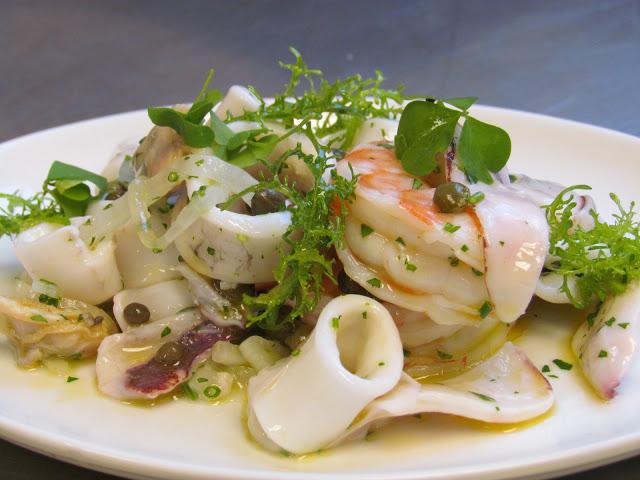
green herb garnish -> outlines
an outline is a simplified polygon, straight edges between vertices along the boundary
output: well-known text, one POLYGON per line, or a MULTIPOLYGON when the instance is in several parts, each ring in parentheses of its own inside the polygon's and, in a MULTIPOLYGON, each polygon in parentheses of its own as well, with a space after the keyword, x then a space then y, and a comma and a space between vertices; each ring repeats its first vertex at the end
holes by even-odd
POLYGON ((437 350, 437 354, 439 359, 444 360, 449 360, 453 358, 453 355, 443 351, 437 350))
POLYGON ((374 277, 366 281, 366 282, 372 286, 377 288, 381 288, 382 284, 380 280, 379 279, 374 277))
POLYGON ((30 318, 31 320, 42 323, 48 323, 48 322, 45 317, 39 314, 35 314, 37 315, 32 315, 30 318))
POLYGON ((364 238, 374 232, 374 229, 368 225, 364 224, 361 224, 361 237, 364 238))
POLYGON ((183 139, 186 144, 195 148, 202 148, 211 146, 215 137, 214 132, 209 126, 201 124, 204 117, 211 111, 214 106, 222 97, 222 93, 216 90, 208 90, 208 86, 213 75, 213 70, 210 70, 204 85, 187 113, 180 112, 172 108, 165 107, 151 108, 148 109, 148 116, 155 125, 169 127, 176 131, 183 139))
POLYGON ((492 312, 493 308, 492 304, 488 301, 485 301, 481 306, 478 311, 480 317, 484 319, 485 318, 492 312))
POLYGON ((579 189, 590 190, 587 185, 576 185, 563 190, 550 205, 546 206, 546 214, 550 229, 550 254, 558 259, 547 267, 551 270, 563 276, 562 290, 576 308, 584 309, 594 300, 604 301, 606 298, 623 293, 629 285, 640 279, 640 223, 635 217, 635 201, 627 208, 623 207, 619 198, 611 192, 610 196, 618 210, 613 216, 613 223, 603 223, 595 211, 590 212, 595 224, 593 229, 587 231, 574 224, 571 213, 576 204, 572 191, 579 189), (575 283, 575 290, 569 289, 569 278, 575 283))
MULTIPOLYGON (((163 330, 161 332, 161 338, 163 338, 169 335, 171 332, 172 331, 170 327, 169 326, 165 326, 163 330)), ((190 306, 189 308, 191 308, 190 306)))
POLYGON ((433 98, 413 101, 406 106, 402 113, 397 134, 395 138, 396 153, 406 171, 413 175, 421 176, 433 172, 438 166, 436 154, 447 150, 453 140, 456 127, 462 118, 464 121, 457 147, 457 153, 461 161, 460 166, 472 182, 481 181, 485 183, 493 183, 492 173, 498 172, 507 163, 511 150, 511 142, 508 134, 502 128, 482 122, 469 115, 468 109, 478 99, 474 97, 463 97, 463 100, 457 99, 440 100, 433 98))
POLYGON ((573 366, 572 364, 567 362, 560 359, 554 359, 553 362, 559 368, 563 370, 571 370, 573 366))
POLYGON ((66 383, 71 383, 77 381, 79 379, 78 377, 68 376, 66 380, 66 383))
POLYGON ((496 401, 493 397, 480 393, 472 391, 470 391, 468 392, 474 395, 484 401, 491 402, 496 402, 496 401))
POLYGON ((90 202, 102 196, 107 189, 108 183, 106 179, 101 176, 81 168, 58 161, 54 161, 49 170, 43 186, 43 191, 48 192, 57 202, 61 207, 67 217, 74 217, 84 215, 90 202), (93 184, 98 191, 92 192, 91 187, 87 183, 93 184))
POLYGON ((442 229, 448 233, 454 233, 461 228, 460 226, 451 224, 452 223, 447 222, 442 229))
POLYGON ((332 168, 329 153, 321 148, 316 156, 305 154, 299 148, 284 153, 276 163, 268 166, 274 175, 272 179, 263 181, 231 197, 221 208, 226 208, 247 193, 270 188, 285 194, 291 203, 291 224, 283 236, 288 251, 281 252, 281 260, 274 272, 277 285, 267 292, 254 296, 245 295, 242 300, 248 311, 248 325, 255 324, 268 331, 281 330, 312 310, 318 304, 325 278, 337 285, 333 270, 334 260, 327 254, 332 248, 342 245, 344 234, 344 219, 347 213, 346 203, 352 198, 357 178, 348 180, 338 175, 332 168), (306 163, 314 178, 313 186, 306 194, 300 193, 295 186, 279 176, 285 159, 295 154, 306 163), (288 303, 295 306, 284 316, 280 314, 281 307, 288 303), (322 176, 331 169, 331 178, 329 182, 322 176))

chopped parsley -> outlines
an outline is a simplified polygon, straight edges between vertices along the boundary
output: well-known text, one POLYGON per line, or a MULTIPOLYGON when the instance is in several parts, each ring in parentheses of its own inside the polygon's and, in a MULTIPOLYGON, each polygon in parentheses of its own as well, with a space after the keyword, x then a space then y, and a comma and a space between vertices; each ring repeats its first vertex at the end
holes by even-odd
POLYGON ((479 316, 483 319, 487 317, 493 310, 493 306, 489 301, 485 301, 478 310, 479 316))
POLYGON ((598 355, 599 358, 604 358, 608 357, 608 352, 605 350, 601 350, 598 355))
POLYGON ((45 317, 39 314, 35 314, 30 317, 31 320, 42 323, 48 323, 48 322, 45 317))
POLYGON ((68 376, 66 380, 66 383, 71 383, 76 381, 80 378, 72 376, 68 376))
POLYGON ((380 280, 379 279, 374 277, 366 281, 366 282, 372 286, 377 288, 381 288, 382 284, 380 280))
POLYGON ((542 373, 549 373, 551 371, 549 366, 548 365, 544 365, 541 370, 542 373))
POLYGON ((616 318, 615 317, 611 317, 611 318, 605 321, 604 324, 609 327, 610 327, 616 322, 616 318))
POLYGON ((484 275, 484 273, 483 272, 476 269, 472 267, 472 273, 473 271, 474 275, 479 276, 479 277, 484 275))
POLYGON ((405 259, 404 263, 406 271, 414 272, 417 270, 417 266, 414 264, 409 262, 408 259, 405 259))
POLYGON ((423 184, 423 182, 418 179, 413 179, 412 185, 412 189, 416 190, 420 188, 423 184))
POLYGON ((336 316, 338 317, 333 317, 331 320, 332 328, 336 329, 336 331, 339 327, 341 316, 336 316))
POLYGON ((39 302, 44 304, 56 307, 58 307, 60 302, 60 298, 56 297, 54 297, 44 294, 40 294, 38 298, 39 302))
POLYGON ((489 402, 496 402, 496 401, 493 397, 480 393, 472 391, 469 391, 469 393, 470 393, 484 401, 489 402))
POLYGON ((216 251, 213 247, 209 246, 208 245, 207 250, 208 255, 212 256, 215 255, 216 251))
POLYGON ((478 191, 480 192, 476 192, 469 197, 469 202, 470 204, 475 205, 479 203, 484 200, 485 196, 484 192, 478 191))
POLYGON ((402 237, 398 237, 394 240, 398 243, 404 246, 406 246, 404 239, 402 237))
POLYGON ((464 243, 461 247, 461 251, 465 253, 469 250, 469 247, 465 244, 464 243))
POLYGON ((453 358, 453 355, 449 353, 438 350, 437 349, 437 354, 439 359, 444 360, 449 360, 453 358))
POLYGON ((374 230, 374 229, 368 225, 364 224, 361 224, 361 237, 364 238, 368 236, 375 231, 374 230))
POLYGON ((560 359, 554 359, 553 362, 560 369, 568 371, 572 369, 573 365, 572 364, 567 362, 560 359))
POLYGON ((169 326, 165 326, 163 330, 161 332, 161 338, 163 338, 169 335, 172 331, 170 327, 169 326))
POLYGON ((457 225, 454 225, 448 222, 444 225, 443 229, 448 233, 454 233, 460 229, 461 227, 457 225))

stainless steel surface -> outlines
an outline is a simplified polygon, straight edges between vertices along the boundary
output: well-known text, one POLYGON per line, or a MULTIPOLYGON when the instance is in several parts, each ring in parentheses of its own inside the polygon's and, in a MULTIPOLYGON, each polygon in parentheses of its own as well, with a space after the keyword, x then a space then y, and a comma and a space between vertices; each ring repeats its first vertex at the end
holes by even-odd
MULTIPOLYGON (((358 1, 187 1, 0 1, 0 141, 48 127, 102 115, 191 99, 209 67, 216 68, 215 85, 223 89, 234 83, 253 84, 266 94, 276 91, 286 78, 274 61, 287 58, 287 45, 293 45, 302 51, 309 63, 322 68, 330 77, 384 70, 392 86, 403 81, 408 91, 445 96, 478 95, 483 103, 559 116, 640 135, 640 1, 398 1, 394 2, 358 1)), ((111 479, 115 478, 67 465, 0 441, 0 477, 6 480, 111 479)), ((623 479, 640 477, 639 458, 565 478, 574 480, 623 479)))

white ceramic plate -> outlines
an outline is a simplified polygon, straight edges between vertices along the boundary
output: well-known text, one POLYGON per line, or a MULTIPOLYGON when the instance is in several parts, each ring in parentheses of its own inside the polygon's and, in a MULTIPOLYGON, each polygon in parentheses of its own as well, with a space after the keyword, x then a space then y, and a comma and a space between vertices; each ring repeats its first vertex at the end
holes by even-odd
MULTIPOLYGON (((597 400, 575 368, 570 372, 559 371, 553 383, 558 400, 552 414, 526 428, 515 428, 505 432, 452 418, 436 415, 400 420, 373 435, 370 440, 299 459, 276 456, 263 452, 248 440, 241 417, 243 406, 240 398, 218 406, 179 400, 148 408, 125 405, 100 395, 95 388, 90 366, 74 374, 81 379, 68 385, 63 378, 42 370, 27 372, 16 368, 8 345, 0 340, 0 436, 31 449, 78 465, 134 478, 193 479, 388 479, 473 479, 542 478, 583 469, 640 453, 640 375, 628 379, 618 398, 607 404, 597 400)), ((611 212, 608 192, 615 191, 627 202, 638 197, 637 186, 640 181, 640 139, 596 127, 537 115, 480 106, 475 111, 480 118, 503 126, 511 135, 513 143, 511 170, 568 184, 585 183, 595 186, 594 195, 603 213, 611 212)), ((23 185, 38 188, 52 160, 61 160, 99 171, 122 143, 136 142, 150 128, 145 112, 134 112, 82 122, 29 135, 0 145, 0 187, 5 191, 23 185)), ((557 357, 571 361, 568 344, 577 314, 569 308, 557 309, 538 304, 526 332, 518 341, 539 367, 557 357)), ((7 241, 0 252, 0 268, 13 262, 7 241)))

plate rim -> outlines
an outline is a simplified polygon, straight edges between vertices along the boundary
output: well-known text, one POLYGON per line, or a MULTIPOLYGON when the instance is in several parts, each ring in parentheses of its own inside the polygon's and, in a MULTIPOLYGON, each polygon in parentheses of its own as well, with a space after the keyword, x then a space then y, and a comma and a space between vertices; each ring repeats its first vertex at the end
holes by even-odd
MULTIPOLYGON (((143 479, 172 478, 176 476, 196 480, 204 479, 231 480, 251 479, 262 480, 295 480, 312 478, 326 480, 346 479, 387 480, 417 480, 425 478, 432 480, 444 480, 453 474, 442 469, 386 473, 288 471, 280 469, 264 470, 194 465, 141 455, 129 455, 59 434, 9 418, 0 413, 0 438, 17 445, 52 458, 86 468, 130 478, 143 479)), ((460 480, 486 480, 500 478, 516 478, 539 479, 579 472, 631 457, 640 453, 640 430, 613 439, 597 441, 586 446, 576 446, 552 455, 538 454, 514 465, 513 460, 499 461, 458 469, 453 475, 460 480)), ((585 130, 616 137, 621 141, 632 142, 640 146, 640 137, 608 128, 550 115, 488 105, 478 105, 471 108, 478 112, 493 112, 585 130)), ((58 125, 12 138, 0 143, 0 155, 8 149, 30 141, 35 137, 55 135, 61 131, 127 118, 141 117, 146 113, 146 109, 137 109, 58 125)))

